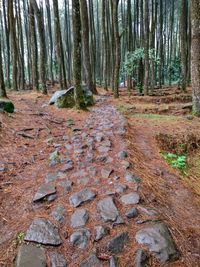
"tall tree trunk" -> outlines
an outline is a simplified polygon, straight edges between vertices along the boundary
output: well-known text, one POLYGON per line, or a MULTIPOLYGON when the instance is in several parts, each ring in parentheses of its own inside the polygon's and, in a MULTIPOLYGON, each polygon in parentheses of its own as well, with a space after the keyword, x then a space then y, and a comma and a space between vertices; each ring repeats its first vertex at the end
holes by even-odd
POLYGON ((86 83, 89 89, 95 94, 97 94, 97 91, 94 85, 92 77, 92 73, 90 55, 89 36, 89 31, 88 14, 87 1, 85 0, 80 0, 80 10, 81 18, 82 30, 83 48, 83 61, 86 78, 86 83))
POLYGON ((73 33, 73 42, 74 40, 73 47, 73 75, 75 91, 74 98, 75 96, 75 102, 76 108, 80 109, 84 109, 85 108, 85 104, 83 94, 81 83, 81 62, 82 64, 81 55, 81 24, 80 9, 79 0, 72 0, 72 13, 73 33))
POLYGON ((149 91, 149 13, 148 0, 145 0, 145 47, 144 51, 145 61, 145 70, 144 87, 144 94, 147 95, 148 95, 149 91))
POLYGON ((3 73, 2 58, 1 43, 1 35, 0 38, 0 97, 7 97, 5 88, 4 77, 3 73))
POLYGON ((181 6, 180 25, 180 33, 181 51, 181 87, 183 91, 186 91, 187 73, 187 0, 181 0, 181 6))
POLYGON ((199 0, 191 0, 191 11, 192 31, 192 35, 191 56, 191 73, 192 79, 193 97, 193 101, 194 113, 198 116, 200 116, 200 4, 199 0))
POLYGON ((121 58, 120 51, 120 40, 119 33, 118 16, 118 8, 119 0, 112 0, 112 12, 113 30, 114 34, 115 50, 115 56, 114 73, 114 79, 113 83, 114 87, 114 97, 117 98, 119 97, 119 80, 120 62, 121 58))

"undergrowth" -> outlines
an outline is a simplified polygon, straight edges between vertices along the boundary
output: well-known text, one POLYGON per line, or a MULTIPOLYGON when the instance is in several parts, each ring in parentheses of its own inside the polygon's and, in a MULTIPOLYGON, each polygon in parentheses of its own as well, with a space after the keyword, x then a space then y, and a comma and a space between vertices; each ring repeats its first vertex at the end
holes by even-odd
POLYGON ((169 153, 162 151, 161 152, 162 156, 164 160, 166 160, 168 164, 172 166, 174 168, 179 170, 183 175, 187 175, 187 159, 186 155, 178 155, 173 153, 169 153))

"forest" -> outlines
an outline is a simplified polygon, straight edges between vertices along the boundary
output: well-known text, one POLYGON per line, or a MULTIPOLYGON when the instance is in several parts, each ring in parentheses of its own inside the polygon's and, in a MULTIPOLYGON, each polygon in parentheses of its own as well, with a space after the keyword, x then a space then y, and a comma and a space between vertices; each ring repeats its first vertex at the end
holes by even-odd
POLYGON ((200 0, 0 0, 0 267, 79 267, 132 267, 164 266, 173 267, 198 267, 200 263, 200 70, 200 0))

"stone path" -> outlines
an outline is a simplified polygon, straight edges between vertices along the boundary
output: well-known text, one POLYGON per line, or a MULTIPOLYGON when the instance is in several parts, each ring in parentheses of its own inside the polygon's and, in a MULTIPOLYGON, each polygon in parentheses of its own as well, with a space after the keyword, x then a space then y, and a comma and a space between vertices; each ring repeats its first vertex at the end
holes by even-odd
POLYGON ((144 249, 138 249, 131 262, 135 262, 133 266, 146 266, 149 255, 154 255, 162 264, 168 261, 177 259, 178 254, 168 228, 164 223, 158 222, 160 218, 158 212, 148 207, 143 203, 139 184, 143 181, 134 174, 134 170, 130 163, 124 136, 126 123, 125 119, 117 112, 115 108, 107 103, 106 98, 100 97, 82 128, 73 128, 70 136, 63 136, 63 141, 59 144, 54 145, 55 150, 49 155, 49 164, 52 171, 44 179, 44 184, 38 185, 38 189, 33 196, 33 207, 38 211, 38 215, 33 220, 25 235, 25 241, 33 242, 43 246, 33 246, 33 243, 29 244, 24 243, 19 249, 16 263, 16 267, 54 266, 58 267, 71 266, 85 266, 89 267, 100 266, 122 266, 131 253, 132 247, 140 244, 144 245, 144 249), (41 213, 51 202, 49 217, 42 218, 41 213))

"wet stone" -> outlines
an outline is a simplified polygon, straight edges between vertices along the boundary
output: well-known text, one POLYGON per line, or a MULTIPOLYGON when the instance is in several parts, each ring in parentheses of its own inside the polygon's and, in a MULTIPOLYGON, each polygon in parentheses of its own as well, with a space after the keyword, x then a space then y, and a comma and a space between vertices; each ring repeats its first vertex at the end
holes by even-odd
POLYGON ((115 189, 117 193, 123 193, 127 190, 128 186, 123 184, 119 184, 115 186, 115 189))
POLYGON ((118 154, 118 158, 122 160, 128 157, 128 153, 125 151, 120 151, 118 154))
POLYGON ((95 253, 93 253, 79 265, 81 266, 79 267, 100 267, 102 266, 101 262, 97 257, 95 253))
POLYGON ((17 256, 16 263, 15 267, 46 267, 47 265, 45 253, 43 248, 39 247, 36 246, 31 244, 27 245, 28 244, 22 244, 24 245, 20 246, 17 256))
POLYGON ((145 245, 149 248, 150 252, 153 252, 159 261, 163 264, 171 260, 175 260, 178 258, 178 254, 171 236, 167 226, 163 223, 158 223, 160 224, 154 224, 156 225, 146 227, 140 230, 136 233, 136 239, 139 244, 145 245))
POLYGON ((112 197, 108 197, 101 200, 99 201, 97 205, 97 209, 100 213, 101 217, 106 221, 115 221, 119 215, 118 209, 116 207, 113 201, 112 197))
POLYGON ((27 241, 31 241, 39 243, 46 245, 60 245, 62 242, 60 237, 58 231, 57 227, 51 222, 48 220, 44 218, 35 218, 28 229, 24 240, 27 241))
POLYGON ((100 226, 95 226, 95 230, 96 232, 95 237, 95 241, 99 241, 100 240, 104 237, 109 233, 109 229, 106 227, 99 225, 100 226))
POLYGON ((135 267, 145 267, 149 265, 147 265, 148 263, 148 259, 149 259, 147 254, 145 250, 141 249, 140 249, 136 252, 135 261, 135 267))
POLYGON ((94 199, 96 195, 94 192, 87 188, 81 191, 74 194, 69 198, 70 203, 73 207, 77 207, 86 202, 90 201, 94 199))
POLYGON ((87 245, 89 241, 91 235, 89 231, 90 230, 85 229, 81 229, 73 233, 70 237, 70 241, 73 245, 74 246, 78 247, 78 248, 82 249, 86 248, 87 245))
POLYGON ((68 263, 67 265, 67 262, 62 254, 55 252, 51 252, 53 253, 50 253, 51 266, 54 267, 67 267, 68 263))
POLYGON ((126 217, 130 219, 133 218, 137 217, 138 215, 138 210, 135 208, 130 208, 132 209, 128 209, 125 214, 126 217))
POLYGON ((105 178, 109 178, 109 177, 113 171, 113 169, 102 169, 101 172, 102 177, 105 178))
POLYGON ((114 256, 113 255, 110 259, 109 263, 109 267, 119 267, 119 261, 118 257, 114 256))
POLYGON ((119 253, 123 251, 125 245, 128 241, 128 232, 124 232, 116 236, 112 239, 109 242, 107 246, 108 250, 113 253, 119 253))
POLYGON ((64 206, 60 205, 58 206, 53 210, 51 214, 53 218, 57 221, 61 223, 64 222, 65 216, 65 210, 64 206))
POLYGON ((69 181, 70 180, 66 180, 64 181, 60 181, 59 184, 65 191, 66 192, 70 192, 72 188, 73 182, 69 181))
POLYGON ((133 204, 138 204, 140 199, 139 194, 135 192, 131 193, 125 195, 120 198, 121 202, 126 205, 133 204))
POLYGON ((54 185, 50 183, 45 183, 47 184, 43 184, 38 190, 33 199, 33 202, 35 202, 43 200, 44 198, 48 196, 56 193, 56 189, 54 185))
POLYGON ((50 183, 56 181, 56 180, 58 177, 58 173, 57 172, 55 173, 50 173, 45 177, 45 181, 46 183, 50 183))
POLYGON ((75 211, 71 217, 71 226, 74 228, 82 227, 85 226, 85 225, 87 222, 89 218, 89 214, 88 213, 85 209, 79 209, 75 211))

